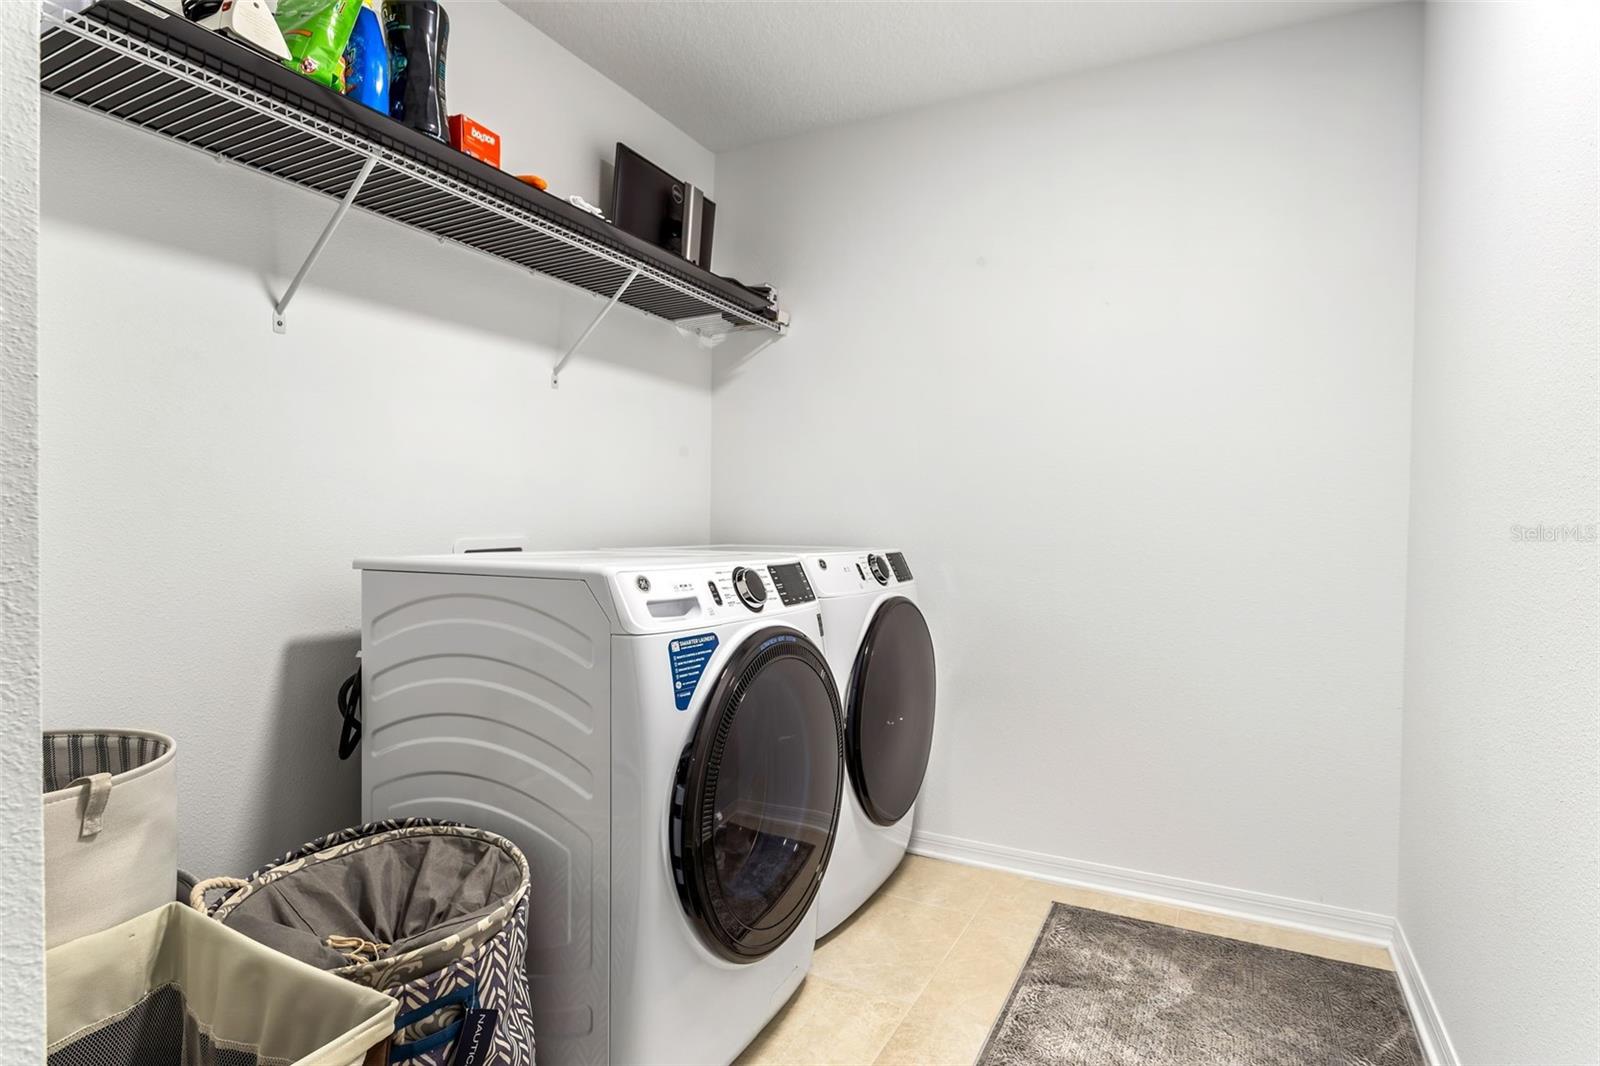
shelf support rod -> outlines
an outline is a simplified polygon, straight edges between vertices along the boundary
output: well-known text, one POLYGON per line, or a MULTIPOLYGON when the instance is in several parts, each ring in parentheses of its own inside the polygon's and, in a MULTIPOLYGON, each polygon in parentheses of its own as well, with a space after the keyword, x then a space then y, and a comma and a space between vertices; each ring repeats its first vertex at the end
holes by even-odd
POLYGON ((378 161, 377 154, 368 154, 365 162, 280 299, 274 306, 273 331, 282 334, 286 332, 286 311, 300 286, 324 250, 336 230, 352 206, 378 161))
POLYGON ((589 325, 565 353, 552 369, 551 380, 551 388, 559 388, 559 376, 563 368, 596 329, 607 315, 616 305, 632 283, 641 274, 641 268, 635 267, 589 325))

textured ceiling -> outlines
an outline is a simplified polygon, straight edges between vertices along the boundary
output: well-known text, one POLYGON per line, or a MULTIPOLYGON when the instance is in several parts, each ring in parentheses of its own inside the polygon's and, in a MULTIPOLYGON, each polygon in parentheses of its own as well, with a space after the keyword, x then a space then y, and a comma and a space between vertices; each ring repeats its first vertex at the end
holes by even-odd
POLYGON ((1359 0, 1117 0, 1056 2, 899 0, 873 2, 769 0, 654 0, 505 0, 514 11, 713 150, 724 150, 817 128, 994 90, 1371 6, 1359 0))

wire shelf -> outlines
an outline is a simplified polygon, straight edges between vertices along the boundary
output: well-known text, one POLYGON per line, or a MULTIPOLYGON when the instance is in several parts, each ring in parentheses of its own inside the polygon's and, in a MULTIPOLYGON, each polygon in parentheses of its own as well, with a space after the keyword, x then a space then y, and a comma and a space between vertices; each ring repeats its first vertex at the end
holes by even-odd
POLYGON ((727 329, 785 331, 758 294, 634 241, 553 197, 534 191, 467 157, 452 162, 441 148, 382 116, 355 117, 352 104, 230 41, 144 6, 114 0, 74 13, 45 4, 40 45, 40 86, 43 93, 335 199, 356 193, 350 205, 671 321, 716 317, 727 329))

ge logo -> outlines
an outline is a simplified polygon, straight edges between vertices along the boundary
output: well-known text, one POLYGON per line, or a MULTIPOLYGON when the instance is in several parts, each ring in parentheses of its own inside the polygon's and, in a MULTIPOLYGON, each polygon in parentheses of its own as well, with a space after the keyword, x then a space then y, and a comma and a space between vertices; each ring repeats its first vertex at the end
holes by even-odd
POLYGON ((641 575, 636 580, 636 587, 642 592, 648 592, 651 587, 651 583, 647 577, 641 575))

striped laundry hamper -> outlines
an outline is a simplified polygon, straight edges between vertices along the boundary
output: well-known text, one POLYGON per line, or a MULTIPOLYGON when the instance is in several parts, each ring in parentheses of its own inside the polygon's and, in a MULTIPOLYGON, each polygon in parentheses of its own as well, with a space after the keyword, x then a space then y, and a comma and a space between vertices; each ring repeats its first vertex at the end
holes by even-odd
POLYGON ((410 818, 369 824, 316 839, 258 870, 247 879, 214 878, 196 885, 191 903, 204 910, 206 893, 221 887, 229 891, 208 909, 213 918, 254 940, 351 981, 386 992, 400 1002, 389 1062, 426 1066, 534 1066, 534 1035, 525 965, 530 876, 526 858, 512 842, 489 831, 447 822, 410 818))
POLYGON ((121 923, 173 901, 177 872, 176 742, 165 734, 133 729, 47 731, 43 733, 42 770, 45 877, 46 948, 52 948, 121 923))

